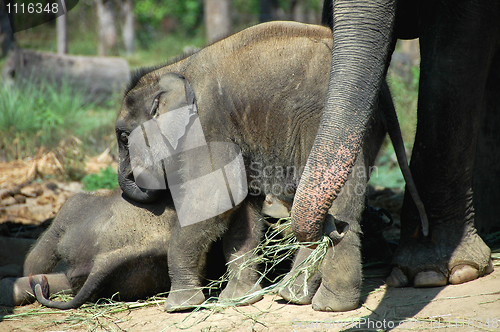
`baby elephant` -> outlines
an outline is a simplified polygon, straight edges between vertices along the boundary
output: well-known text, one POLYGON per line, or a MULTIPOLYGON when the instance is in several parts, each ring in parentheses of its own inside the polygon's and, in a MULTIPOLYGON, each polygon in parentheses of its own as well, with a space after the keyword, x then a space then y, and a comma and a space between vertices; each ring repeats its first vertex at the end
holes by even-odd
MULTIPOLYGON (((174 227, 169 252, 169 270, 173 291, 165 303, 168 312, 200 303, 205 299, 199 289, 198 267, 200 258, 215 239, 229 234, 233 241, 226 254, 233 248, 233 255, 225 257, 234 264, 238 264, 243 253, 251 251, 259 234, 251 218, 258 220, 264 203, 264 213, 274 216, 285 216, 299 182, 319 127, 327 93, 333 46, 332 31, 325 27, 289 22, 270 22, 249 28, 213 44, 183 59, 165 66, 138 71, 130 82, 115 125, 120 157, 118 178, 125 195, 140 202, 160 200, 157 190, 168 187, 173 191, 174 200, 184 211, 192 212, 190 201, 207 203, 207 209, 196 213, 179 215, 187 218, 174 227), (222 157, 236 155, 213 146, 238 146, 241 152, 241 162, 222 163, 219 152, 223 151, 222 157), (204 219, 220 206, 235 207, 211 219, 204 219), (226 231, 229 218, 239 225, 234 233, 226 231), (187 284, 193 291, 184 291, 187 284), (260 206, 252 202, 260 199, 260 206)), ((387 131, 393 141, 408 187, 413 188, 397 121, 388 86, 384 80, 380 88, 378 100, 367 128, 362 128, 364 133, 362 148, 345 185, 332 205, 322 207, 328 211, 320 229, 336 243, 334 260, 331 248, 320 268, 320 277, 306 287, 300 279, 279 293, 286 301, 302 304, 312 303, 315 310, 344 311, 356 308, 359 302, 362 278, 360 244, 360 222, 367 205, 366 188, 374 162, 387 131)), ((304 247, 295 258, 294 270, 310 255, 304 247)), ((332 136, 339 134, 347 124, 332 124, 332 136)), ((317 188, 328 186, 337 179, 318 179, 317 188)), ((336 154, 349 157, 354 152, 341 148, 336 154)), ((221 295, 233 297, 241 292, 236 289, 221 295)), ((423 228, 427 224, 422 217, 423 228)))
POLYGON ((167 200, 157 204, 143 204, 131 203, 118 192, 101 195, 84 193, 74 195, 65 203, 49 228, 39 239, 26 258, 23 270, 24 277, 9 282, 13 283, 10 303, 16 305, 34 301, 30 279, 36 292, 37 300, 47 306, 63 309, 76 308, 88 301, 111 296, 118 291, 121 300, 132 300, 145 297, 169 290, 170 282, 168 275, 167 250, 172 228, 176 221, 176 214, 172 204, 167 200), (51 293, 65 290, 69 290, 76 295, 70 302, 56 302, 46 299, 49 288, 51 293), (53 273, 59 269, 63 272, 53 273))
MULTIPOLYGON (((32 292, 38 301, 46 306, 62 309, 76 308, 88 301, 94 301, 103 297, 110 297, 119 291, 119 300, 135 300, 168 291, 170 287, 170 280, 168 272, 168 250, 172 231, 178 220, 171 198, 162 200, 154 204, 143 204, 130 201, 119 192, 103 194, 95 194, 83 193, 72 196, 64 205, 50 227, 39 239, 26 258, 23 273, 24 277, 16 279, 12 278, 1 280, 0 285, 1 294, 0 302, 5 305, 19 305, 35 301, 32 292), (51 294, 64 290, 76 294, 70 302, 48 301, 49 289, 51 294)), ((234 280, 230 283, 237 289, 240 282, 250 283, 254 280, 234 280)), ((204 275, 205 260, 199 265, 199 274, 204 275)), ((170 196, 167 190, 164 197, 170 196)))

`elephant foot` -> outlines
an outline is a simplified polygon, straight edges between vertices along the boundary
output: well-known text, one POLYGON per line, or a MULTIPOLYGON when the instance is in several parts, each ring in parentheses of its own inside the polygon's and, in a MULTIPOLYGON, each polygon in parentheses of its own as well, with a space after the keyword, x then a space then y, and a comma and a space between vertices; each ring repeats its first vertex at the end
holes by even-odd
POLYGON ((312 300, 312 306, 315 311, 346 311, 355 309, 359 306, 362 282, 362 269, 360 259, 359 238, 357 234, 353 232, 348 232, 345 237, 335 248, 334 255, 332 249, 329 250, 321 265, 319 273, 321 276, 321 284, 312 300))
POLYGON ((0 281, 0 305, 8 306, 10 307, 17 306, 25 304, 32 303, 36 300, 32 294, 32 292, 28 277, 24 277, 22 278, 5 278, 0 281))
POLYGON ((258 284, 251 284, 242 282, 234 281, 230 281, 224 289, 219 295, 219 299, 225 301, 238 301, 238 305, 249 305, 255 303, 259 301, 263 298, 263 294, 257 294, 253 295, 253 293, 259 292, 263 288, 258 284))
POLYGON ((184 289, 182 290, 178 290, 170 291, 169 295, 166 300, 165 305, 165 311, 170 312, 181 311, 185 310, 192 309, 196 306, 201 304, 205 301, 205 297, 203 293, 200 289, 184 289))
MULTIPOLYGON (((321 281, 321 277, 313 276, 314 280, 309 280, 306 287, 304 287, 305 279, 305 275, 301 274, 292 282, 283 289, 279 291, 279 295, 288 302, 303 305, 307 304, 311 304, 312 300, 321 281)), ((288 276, 284 278, 291 278, 288 276)))
POLYGON ((317 311, 325 311, 332 312, 348 311, 357 308, 359 304, 360 294, 359 290, 356 288, 346 289, 330 290, 326 285, 326 283, 322 283, 318 289, 312 300, 312 308, 317 311))
POLYGON ((462 232, 453 231, 448 222, 434 225, 430 235, 426 238, 420 237, 410 237, 402 239, 393 259, 394 267, 386 282, 388 286, 397 287, 403 287, 412 285, 416 287, 432 287, 443 286, 447 284, 459 284, 473 280, 492 272, 493 266, 490 257, 490 249, 477 234, 474 227, 466 225, 462 232))
POLYGON ((297 270, 299 266, 314 250, 307 248, 301 248, 294 260, 294 263, 290 272, 284 277, 286 278, 282 281, 287 285, 279 291, 279 295, 285 300, 291 303, 299 304, 303 305, 307 304, 311 304, 313 298, 321 282, 321 276, 319 272, 314 275, 309 277, 309 281, 304 273, 297 274, 297 270), (292 276, 296 276, 294 280, 291 281, 292 276))
MULTIPOLYGON (((359 306, 360 293, 362 278, 359 243, 359 237, 356 232, 350 232, 345 237, 335 248, 335 257, 333 248, 329 248, 317 272, 309 278, 306 283, 304 274, 299 274, 299 276, 278 294, 286 300, 298 304, 307 304, 312 303, 313 310, 322 311, 345 311, 354 309, 359 306)), ((290 278, 303 260, 308 257, 312 250, 307 248, 301 248, 294 262, 292 270, 286 278, 290 278)))

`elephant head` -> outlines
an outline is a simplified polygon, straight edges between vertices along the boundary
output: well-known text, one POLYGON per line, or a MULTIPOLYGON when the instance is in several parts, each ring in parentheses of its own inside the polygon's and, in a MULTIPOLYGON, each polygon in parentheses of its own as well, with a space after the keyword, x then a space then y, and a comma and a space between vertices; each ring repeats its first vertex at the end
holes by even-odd
POLYGON ((333 37, 332 62, 329 85, 324 111, 317 134, 298 187, 291 213, 293 230, 298 240, 307 242, 319 240, 323 233, 323 225, 327 212, 346 181, 360 151, 369 120, 386 70, 386 62, 389 54, 396 10, 395 0, 362 0, 358 1, 338 0, 333 2, 326 0, 324 9, 331 11, 322 17, 333 17, 332 25, 333 37))
MULTIPOLYGON (((164 139, 169 141, 170 145, 176 148, 179 137, 183 136, 184 132, 165 132, 155 124, 155 119, 169 111, 183 108, 195 104, 194 92, 183 75, 175 73, 152 75, 145 75, 155 69, 138 71, 132 79, 124 99, 122 106, 115 124, 115 128, 119 149, 119 159, 118 182, 125 195, 138 202, 150 202, 162 196, 167 186, 163 164, 156 161, 165 146, 164 139), (155 131, 162 131, 157 135, 149 135, 155 131), (134 149, 139 152, 134 155, 134 149)), ((177 119, 180 123, 184 119, 177 119)))

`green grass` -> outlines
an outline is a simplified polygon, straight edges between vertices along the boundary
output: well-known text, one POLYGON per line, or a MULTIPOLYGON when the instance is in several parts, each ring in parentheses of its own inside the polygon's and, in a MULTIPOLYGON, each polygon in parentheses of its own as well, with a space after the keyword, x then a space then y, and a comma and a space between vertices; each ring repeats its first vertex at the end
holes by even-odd
POLYGON ((21 159, 33 156, 37 150, 43 147, 47 149, 55 148, 63 140, 69 137, 74 136, 84 139, 84 143, 92 139, 92 133, 100 133, 112 134, 115 110, 106 105, 98 106, 85 100, 83 92, 72 88, 70 84, 62 84, 60 88, 42 79, 39 83, 26 82, 17 86, 0 85, 0 149, 7 160, 14 159, 21 159))
POLYGON ((94 191, 100 189, 109 189, 113 190, 118 188, 117 173, 115 169, 108 165, 105 169, 101 169, 100 173, 94 174, 89 174, 82 178, 82 182, 84 186, 83 189, 87 191, 94 191))
MULTIPOLYGON (((61 90, 44 81, 36 84, 25 84, 18 89, 0 84, 0 160, 22 159, 34 156, 39 149, 52 150, 60 145, 61 141, 73 136, 81 140, 81 153, 85 155, 97 155, 110 146, 114 154, 116 150, 116 139, 114 133, 114 126, 117 110, 121 107, 122 93, 101 104, 93 104, 85 101, 81 92, 77 91, 64 84, 61 90)), ((118 55, 126 58, 131 69, 158 64, 168 60, 183 53, 185 46, 202 47, 206 44, 203 28, 189 35, 178 32, 167 34, 158 31, 147 41, 136 39, 136 53, 126 56, 119 36, 118 55)), ((83 8, 79 11, 70 11, 68 19, 69 45, 69 54, 97 56, 97 34, 94 28, 93 11, 83 8)), ((18 47, 41 51, 57 52, 55 23, 49 23, 16 33, 16 42, 18 47)), ((0 59, 0 72, 5 62, 5 59, 0 59)))

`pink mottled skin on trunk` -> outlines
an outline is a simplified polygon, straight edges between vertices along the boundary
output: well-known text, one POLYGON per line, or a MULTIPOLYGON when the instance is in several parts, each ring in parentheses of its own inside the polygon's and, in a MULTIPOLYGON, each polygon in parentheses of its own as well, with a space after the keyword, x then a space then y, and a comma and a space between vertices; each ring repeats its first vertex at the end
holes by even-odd
MULTIPOLYGON (((317 151, 324 151, 321 155, 317 154, 312 166, 308 163, 306 167, 295 198, 291 213, 293 230, 298 240, 302 242, 313 242, 318 240, 322 237, 323 231, 323 224, 326 214, 345 183, 356 159, 357 153, 347 146, 342 143, 336 151, 332 151, 333 146, 323 146, 318 148, 317 151), (302 184, 307 182, 310 184, 306 187, 302 184)), ((352 142, 357 141, 351 137, 352 142)))

